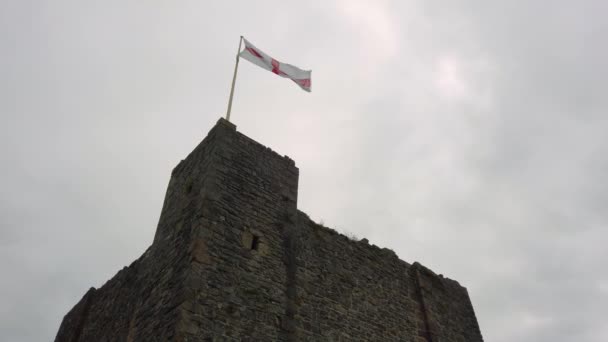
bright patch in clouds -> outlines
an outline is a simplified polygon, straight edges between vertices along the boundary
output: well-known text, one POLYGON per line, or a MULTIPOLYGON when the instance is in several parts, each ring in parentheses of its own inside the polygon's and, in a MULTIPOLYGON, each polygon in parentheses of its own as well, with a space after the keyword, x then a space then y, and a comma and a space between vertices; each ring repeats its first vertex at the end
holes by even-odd
POLYGON ((435 85, 440 95, 452 99, 457 99, 465 97, 468 92, 468 87, 464 78, 462 65, 458 59, 450 56, 443 56, 438 59, 435 64, 435 85))

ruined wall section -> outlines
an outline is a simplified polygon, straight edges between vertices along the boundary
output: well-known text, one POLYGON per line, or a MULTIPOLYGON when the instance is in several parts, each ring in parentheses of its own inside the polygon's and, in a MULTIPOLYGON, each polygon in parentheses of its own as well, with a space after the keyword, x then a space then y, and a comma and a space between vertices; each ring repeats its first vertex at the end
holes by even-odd
POLYGON ((367 240, 354 241, 330 229, 313 222, 301 211, 298 216, 296 261, 297 296, 297 334, 301 341, 352 341, 477 342, 483 341, 466 289, 454 281, 435 274, 417 263, 411 265, 399 259, 393 251, 368 244, 367 240))
POLYGON ((86 303, 86 309, 78 310, 77 319, 82 321, 81 327, 70 327, 72 312, 66 315, 55 341, 67 342, 88 341, 152 341, 171 340, 175 334, 175 323, 178 317, 182 284, 188 269, 187 253, 183 252, 185 244, 180 237, 171 241, 171 246, 152 246, 137 260, 129 266, 124 268, 97 290, 90 291, 81 302, 86 303))
POLYGON ((298 308, 297 313, 298 331, 301 341, 425 341, 416 338, 425 324, 419 320, 419 304, 411 295, 415 291, 413 279, 408 271, 410 265, 398 259, 392 251, 372 246, 364 242, 354 242, 335 231, 314 223, 303 212, 298 216, 297 283, 298 308))

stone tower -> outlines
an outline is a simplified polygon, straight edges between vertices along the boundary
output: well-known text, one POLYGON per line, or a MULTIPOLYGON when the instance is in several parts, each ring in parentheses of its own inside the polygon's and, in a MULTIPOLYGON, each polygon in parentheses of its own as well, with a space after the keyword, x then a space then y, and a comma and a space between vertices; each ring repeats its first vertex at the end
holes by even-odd
POLYGON ((56 342, 101 341, 358 341, 477 342, 483 341, 467 290, 455 281, 439 276, 417 263, 409 264, 399 259, 392 251, 368 244, 366 240, 354 241, 312 221, 306 214, 297 209, 298 171, 293 160, 278 154, 238 132, 233 124, 221 118, 204 140, 173 170, 153 243, 141 257, 120 271, 99 289, 91 288, 65 316, 56 337, 56 342))

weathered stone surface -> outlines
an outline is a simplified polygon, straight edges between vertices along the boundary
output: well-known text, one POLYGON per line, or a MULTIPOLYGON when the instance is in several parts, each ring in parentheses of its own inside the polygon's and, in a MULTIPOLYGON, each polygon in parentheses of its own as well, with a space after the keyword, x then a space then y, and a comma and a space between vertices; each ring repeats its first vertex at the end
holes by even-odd
POLYGON ((372 245, 365 239, 357 242, 311 221, 306 214, 297 210, 298 169, 290 158, 281 156, 236 131, 236 127, 221 118, 204 140, 173 170, 153 244, 140 258, 122 270, 99 289, 91 289, 65 317, 56 337, 56 342, 89 341, 350 341, 474 342, 483 341, 467 291, 455 281, 437 275, 416 262, 412 265, 398 259, 394 252, 372 245))

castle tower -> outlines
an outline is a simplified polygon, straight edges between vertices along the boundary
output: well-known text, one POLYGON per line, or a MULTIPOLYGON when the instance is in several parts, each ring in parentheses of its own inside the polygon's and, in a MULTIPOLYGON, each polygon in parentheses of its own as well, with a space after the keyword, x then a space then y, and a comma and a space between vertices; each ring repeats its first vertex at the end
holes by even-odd
POLYGON ((55 342, 100 341, 357 341, 474 342, 483 341, 467 291, 455 281, 437 275, 417 263, 412 265, 400 260, 392 251, 369 245, 365 239, 357 242, 315 223, 297 209, 298 170, 292 160, 276 153, 238 132, 233 124, 221 118, 204 140, 173 170, 153 243, 140 258, 119 272, 99 289, 91 288, 63 319, 55 342))

